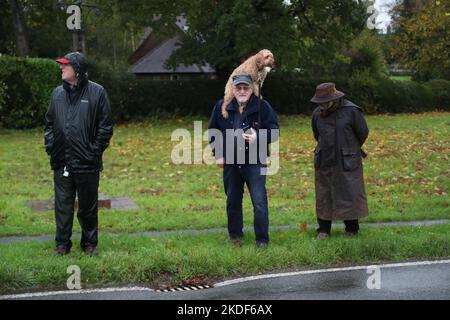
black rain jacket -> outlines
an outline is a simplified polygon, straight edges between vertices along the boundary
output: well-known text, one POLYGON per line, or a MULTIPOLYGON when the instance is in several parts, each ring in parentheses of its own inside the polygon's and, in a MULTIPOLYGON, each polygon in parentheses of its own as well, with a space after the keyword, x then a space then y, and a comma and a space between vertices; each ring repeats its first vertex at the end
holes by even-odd
POLYGON ((83 68, 88 68, 82 62, 76 66, 79 81, 77 86, 71 88, 69 84, 65 82, 53 91, 50 104, 45 117, 45 149, 50 158, 50 163, 53 170, 57 170, 65 167, 70 173, 89 173, 98 172, 103 169, 102 160, 103 151, 107 148, 113 133, 113 124, 109 100, 105 89, 100 85, 87 79, 87 74, 83 68))

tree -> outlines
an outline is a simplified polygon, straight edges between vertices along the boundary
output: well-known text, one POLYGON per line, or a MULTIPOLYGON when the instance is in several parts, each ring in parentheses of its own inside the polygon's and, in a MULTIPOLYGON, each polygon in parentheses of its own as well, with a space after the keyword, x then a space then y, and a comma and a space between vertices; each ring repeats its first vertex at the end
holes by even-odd
POLYGON ((288 2, 281 0, 233 0, 225 1, 197 0, 184 7, 188 23, 188 29, 181 41, 181 47, 170 59, 171 64, 183 63, 187 64, 207 62, 212 64, 222 73, 227 74, 245 58, 261 49, 266 48, 273 51, 276 59, 276 69, 282 71, 302 70, 306 73, 327 72, 334 63, 336 52, 348 41, 363 29, 367 18, 365 13, 366 5, 352 0, 340 0, 331 2, 327 0, 302 1, 296 0, 288 2))
POLYGON ((377 79, 384 77, 386 77, 388 72, 383 51, 383 42, 381 37, 376 30, 365 29, 356 38, 351 41, 349 49, 344 51, 344 55, 350 58, 348 66, 350 70, 344 73, 348 74, 352 74, 365 72, 369 76, 377 79))
POLYGON ((106 72, 112 69, 122 71, 126 71, 129 67, 127 63, 128 58, 138 45, 148 27, 152 27, 153 31, 162 37, 173 36, 175 29, 166 26, 174 26, 173 23, 180 12, 183 12, 182 7, 184 2, 189 3, 189 0, 179 0, 175 1, 157 0, 150 1, 142 0, 133 0, 133 2, 122 0, 89 0, 88 2, 97 5, 101 11, 99 15, 92 13, 86 18, 83 12, 84 22, 84 30, 86 34, 87 47, 89 48, 89 59, 99 66, 106 72))
POLYGON ((391 25, 394 31, 398 31, 402 28, 402 24, 407 20, 411 18, 423 9, 424 5, 428 4, 431 0, 396 0, 393 5, 390 11, 391 19, 391 25))
POLYGON ((192 4, 186 13, 188 28, 187 32, 182 39, 181 47, 173 56, 170 62, 180 62, 188 64, 210 62, 221 72, 227 73, 244 59, 264 48, 277 52, 277 66, 295 50, 292 46, 296 31, 289 18, 287 8, 279 1, 251 1, 247 0, 241 1, 220 1, 200 0, 192 4))
MULTIPOLYGON (((0 0, 6 2, 6 6, 0 6, 0 53, 23 55, 25 51, 21 43, 27 43, 28 51, 27 55, 39 57, 54 58, 71 51, 72 43, 72 31, 67 30, 66 23, 68 16, 65 6, 60 6, 56 0, 16 0, 12 1, 0 0), (23 30, 18 32, 19 40, 14 37, 14 30, 23 30)), ((164 12, 164 16, 171 17, 168 13, 171 7, 160 0, 151 1, 135 0, 131 6, 129 2, 121 0, 86 0, 85 3, 99 5, 101 15, 83 9, 82 25, 86 34, 87 47, 92 49, 89 56, 107 64, 121 63, 126 66, 126 60, 133 50, 132 43, 139 43, 139 37, 152 22, 151 16, 159 12, 164 12), (160 5, 165 10, 157 10, 160 5)), ((72 3, 75 1, 62 1, 66 3, 72 3)), ((160 24, 166 21, 163 19, 160 24)))
POLYGON ((290 10, 295 20, 296 26, 300 33, 297 46, 300 51, 300 59, 299 57, 300 68, 308 70, 310 75, 314 77, 321 75, 327 76, 334 73, 336 63, 342 59, 342 50, 348 47, 349 43, 365 29, 368 17, 367 12, 367 8, 369 4, 362 1, 344 0, 338 1, 312 0, 291 0, 290 10))
MULTIPOLYGON (((85 0, 100 7, 100 16, 92 13, 85 17, 83 12, 83 23, 90 60, 103 65, 118 67, 122 70, 127 67, 126 60, 136 47, 145 31, 150 25, 154 33, 162 37, 173 36, 176 31, 175 24, 177 17, 184 15, 187 19, 188 28, 180 40, 180 47, 169 61, 169 65, 210 63, 218 70, 219 74, 227 74, 246 58, 264 48, 270 49, 275 54, 277 71, 298 71, 305 75, 320 75, 327 76, 331 74, 343 48, 364 29, 368 16, 366 12, 367 5, 361 1, 349 0, 226 0, 179 0, 175 1, 159 0, 135 0, 131 3, 124 0, 85 0)), ((24 19, 28 25, 31 52, 34 56, 54 58, 70 50, 70 33, 66 27, 67 13, 55 5, 56 0, 22 0, 24 19)), ((2 35, 0 50, 7 45, 6 36, 2 35)), ((1 14, 6 11, 0 7, 1 14)))
POLYGON ((439 78, 450 79, 450 59, 448 54, 449 50, 450 36, 450 3, 447 1, 429 1, 422 9, 401 22, 397 31, 393 36, 393 53, 400 63, 402 63, 416 71, 415 77, 420 80, 427 80, 433 78, 439 78))
POLYGON ((9 5, 0 6, 0 15, 3 19, 0 19, 0 54, 15 55, 15 44, 16 40, 14 34, 14 29, 12 24, 12 20, 7 17, 11 17, 11 11, 9 5))
POLYGON ((27 25, 24 16, 24 12, 22 4, 19 0, 8 0, 9 6, 10 6, 16 39, 16 54, 19 56, 29 56, 30 54, 28 39, 27 25))

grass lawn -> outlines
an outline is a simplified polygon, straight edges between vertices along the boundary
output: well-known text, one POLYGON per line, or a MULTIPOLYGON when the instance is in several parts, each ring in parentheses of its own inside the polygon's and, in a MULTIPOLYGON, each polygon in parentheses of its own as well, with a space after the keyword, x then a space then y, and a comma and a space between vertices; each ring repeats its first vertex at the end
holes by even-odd
MULTIPOLYGON (((169 138, 175 128, 186 128, 193 132, 193 120, 176 120, 117 126, 110 147, 104 154, 104 171, 101 176, 100 191, 111 196, 128 196, 139 205, 140 210, 124 211, 100 210, 100 230, 110 232, 130 232, 150 230, 196 229, 226 226, 225 201, 221 170, 215 166, 205 165, 174 165, 171 161, 171 150, 178 142, 169 138)), ((450 152, 450 113, 430 113, 426 114, 386 116, 367 116, 370 132, 368 140, 364 148, 369 155, 364 162, 366 183, 370 214, 364 221, 399 221, 448 218, 450 210, 449 206, 450 174, 449 162, 450 152)), ((53 197, 53 178, 43 146, 42 130, 26 131, 0 131, 0 236, 54 234, 54 215, 52 211, 42 212, 33 212, 26 207, 26 201, 32 199, 49 199, 53 197)), ((314 173, 312 165, 312 153, 315 143, 312 137, 309 118, 301 116, 280 117, 281 134, 280 149, 280 170, 276 175, 268 177, 267 187, 269 196, 270 216, 271 225, 294 225, 304 222, 311 223, 315 221, 314 202, 314 173)), ((244 205, 244 218, 247 225, 252 223, 251 203, 246 190, 244 205)), ((204 129, 208 125, 205 118, 204 129)))
MULTIPOLYGON (((226 245, 224 234, 170 236, 153 239, 124 236, 118 238, 100 237, 102 256, 90 260, 76 251, 70 256, 58 260, 51 257, 53 242, 0 244, 0 284, 4 290, 65 283, 67 265, 80 264, 87 284, 103 284, 113 282, 143 282, 147 283, 174 282, 194 276, 221 277, 292 267, 444 256, 450 256, 449 225, 421 228, 390 228, 363 232, 360 238, 351 241, 338 237, 324 243, 317 243, 313 238, 313 231, 308 231, 301 236, 294 231, 275 231, 271 234, 273 243, 267 252, 258 252, 250 244, 252 235, 248 234, 247 245, 239 251, 226 245)), ((185 128, 193 132, 195 120, 203 120, 203 130, 207 127, 208 119, 185 118, 116 126, 110 148, 104 154, 104 171, 101 176, 100 191, 112 196, 128 196, 139 205, 139 210, 123 211, 100 210, 100 232, 124 233, 151 230, 201 229, 226 226, 225 199, 220 168, 206 165, 174 165, 171 161, 171 150, 179 141, 170 141, 171 133, 177 128, 185 128)), ((364 221, 403 221, 450 218, 449 198, 450 182, 450 113, 437 113, 366 116, 371 132, 364 148, 369 155, 364 161, 366 184, 370 214, 364 221)), ((0 236, 54 234, 54 212, 33 212, 25 206, 27 200, 53 198, 53 178, 43 146, 43 129, 22 131, 0 130, 0 236)), ((281 116, 280 169, 276 175, 268 177, 267 184, 271 225, 296 225, 315 222, 314 203, 314 173, 311 159, 315 143, 312 137, 309 118, 302 116, 281 116)), ((244 225, 252 225, 251 201, 246 193, 244 204, 244 225)), ((79 232, 78 224, 75 220, 74 231, 79 232)))
POLYGON ((402 81, 411 81, 412 77, 410 76, 391 76, 389 77, 391 80, 402 81))
POLYGON ((18 290, 36 290, 44 288, 63 289, 69 276, 66 271, 69 265, 78 265, 81 270, 81 279, 83 288, 101 285, 137 284, 156 288, 168 285, 180 285, 185 281, 195 281, 205 284, 210 284, 220 279, 271 271, 281 269, 291 269, 376 263, 382 261, 398 261, 422 259, 432 259, 450 256, 450 224, 427 227, 398 227, 365 229, 357 238, 347 238, 343 236, 343 230, 336 228, 333 232, 333 236, 325 241, 316 240, 314 230, 303 231, 299 230, 275 231, 271 233, 271 244, 267 250, 255 249, 253 235, 249 231, 245 234, 243 247, 238 248, 226 242, 227 235, 223 233, 215 233, 188 235, 174 235, 154 238, 122 236, 115 238, 105 236, 101 238, 101 251, 99 257, 86 257, 75 245, 71 254, 60 258, 52 258, 53 242, 16 243, 1 247, 0 255, 0 293, 11 292, 18 290))

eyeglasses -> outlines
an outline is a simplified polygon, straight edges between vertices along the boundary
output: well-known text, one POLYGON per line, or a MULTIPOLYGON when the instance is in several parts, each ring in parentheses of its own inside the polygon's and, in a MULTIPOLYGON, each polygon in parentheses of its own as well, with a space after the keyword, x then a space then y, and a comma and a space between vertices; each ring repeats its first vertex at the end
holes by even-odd
POLYGON ((242 91, 246 92, 250 90, 250 86, 238 86, 236 87, 235 85, 234 90, 236 90, 238 92, 242 91))

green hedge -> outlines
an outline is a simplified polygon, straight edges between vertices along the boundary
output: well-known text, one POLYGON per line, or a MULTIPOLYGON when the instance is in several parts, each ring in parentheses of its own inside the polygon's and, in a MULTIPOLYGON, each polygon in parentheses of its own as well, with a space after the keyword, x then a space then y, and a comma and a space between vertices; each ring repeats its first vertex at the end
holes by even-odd
POLYGON ((44 124, 44 116, 47 109, 51 94, 54 88, 60 84, 60 76, 57 65, 54 61, 48 59, 28 58, 23 58, 4 56, 0 56, 0 126, 10 128, 29 128, 38 126, 44 124))
POLYGON ((131 76, 124 78, 117 79, 111 77, 99 83, 105 87, 108 93, 114 113, 115 119, 119 121, 140 120, 150 117, 167 117, 185 115, 208 115, 216 100, 223 95, 223 82, 219 80, 205 80, 185 81, 181 82, 177 81, 157 81, 145 79, 137 79, 131 76))
POLYGON ((439 108, 449 110, 450 100, 450 81, 442 79, 436 79, 430 81, 426 83, 429 88, 431 88, 431 90, 433 94, 433 105, 439 108))
MULTIPOLYGON (((448 96, 450 91, 450 81, 442 80, 422 84, 412 81, 393 81, 388 78, 375 79, 362 75, 356 75, 349 79, 302 79, 296 74, 271 74, 263 85, 263 97, 269 101, 278 114, 304 114, 309 115, 315 106, 309 101, 314 94, 316 85, 321 82, 335 81, 338 88, 345 92, 348 98, 365 109, 369 114, 384 113, 419 112, 433 111, 437 109, 450 111, 450 100, 448 96)), ((109 94, 116 119, 120 121, 137 120, 152 116, 209 115, 215 102, 223 96, 226 79, 185 81, 158 81, 146 79, 137 79, 129 75, 125 78, 105 77, 100 83, 105 86, 109 94)))
MULTIPOLYGON (((450 100, 442 104, 437 104, 434 98, 435 95, 434 88, 425 83, 420 83, 413 81, 397 81, 386 78, 375 79, 363 73, 353 75, 353 77, 341 83, 341 87, 351 100, 365 108, 366 111, 372 114, 383 113, 419 112, 432 111, 437 109, 446 110, 450 110, 450 100)), ((450 81, 443 80, 443 86, 450 90, 450 81)))
MULTIPOLYGON (((314 93, 316 85, 321 82, 334 81, 339 89, 345 92, 348 98, 365 109, 369 113, 425 112, 438 109, 450 111, 450 80, 433 80, 427 83, 419 83, 412 81, 394 81, 387 78, 375 78, 366 73, 362 72, 345 79, 318 78, 313 80, 303 78, 297 74, 270 74, 264 84, 263 95, 279 114, 310 114, 315 106, 309 102, 314 93)), ((99 69, 94 66, 91 70, 91 79, 101 84, 106 88, 110 98, 115 120, 118 122, 143 119, 156 116, 161 117, 191 115, 200 115, 209 116, 214 103, 223 96, 226 79, 209 80, 205 79, 186 81, 157 81, 149 79, 139 79, 126 72, 117 73, 99 69)), ((12 128, 27 128, 42 125, 52 90, 61 83, 60 76, 56 62, 46 59, 3 57, 0 60, 0 126, 12 128)))
MULTIPOLYGON (((137 79, 129 74, 126 78, 107 77, 98 80, 107 90, 114 110, 115 118, 120 121, 138 120, 153 116, 157 116, 210 115, 212 108, 217 101, 223 97, 226 79, 200 79, 188 81, 157 81, 149 79, 137 79)), ((267 80, 263 89, 263 97, 269 101, 280 114, 304 113, 309 115, 311 108, 310 99, 315 87, 315 82, 296 79, 289 76, 289 80, 278 78, 267 80)))

